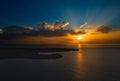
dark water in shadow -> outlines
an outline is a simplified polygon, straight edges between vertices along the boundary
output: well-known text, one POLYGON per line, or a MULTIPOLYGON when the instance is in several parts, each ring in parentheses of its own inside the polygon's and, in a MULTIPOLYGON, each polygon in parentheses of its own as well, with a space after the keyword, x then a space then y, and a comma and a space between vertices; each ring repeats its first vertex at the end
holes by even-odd
POLYGON ((0 60, 0 81, 120 81, 120 48, 84 48, 77 52, 62 52, 59 54, 63 55, 63 58, 54 60, 43 60, 35 59, 37 60, 27 59, 8 59, 0 60))

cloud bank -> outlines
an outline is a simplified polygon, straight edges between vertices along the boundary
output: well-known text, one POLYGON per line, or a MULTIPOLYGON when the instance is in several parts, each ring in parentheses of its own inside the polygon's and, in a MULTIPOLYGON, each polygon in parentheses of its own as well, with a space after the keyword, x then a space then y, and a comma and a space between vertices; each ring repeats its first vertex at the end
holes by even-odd
POLYGON ((51 36, 50 37, 54 36, 52 37, 57 36, 66 36, 68 34, 76 34, 74 35, 79 34, 85 34, 85 32, 84 31, 80 31, 76 32, 72 29, 65 29, 66 26, 69 25, 69 22, 64 21, 62 22, 57 22, 53 24, 46 23, 42 23, 38 25, 36 29, 35 29, 31 27, 23 26, 14 26, 2 27, 4 28, 0 30, 0 32, 1 36, 5 38, 6 36, 6 38, 9 37, 10 38, 11 36, 11 38, 15 37, 24 36, 49 36, 47 37, 51 36))
POLYGON ((103 24, 97 25, 91 25, 86 22, 86 23, 79 26, 75 28, 66 28, 69 24, 69 22, 65 21, 61 22, 56 22, 52 24, 50 23, 43 23, 39 24, 36 28, 28 26, 12 26, 4 27, 1 29, 0 30, 0 43, 9 43, 30 44, 40 44, 38 43, 45 44, 52 44, 71 43, 69 44, 79 42, 73 37, 79 35, 84 35, 83 43, 99 43, 100 45, 100 41, 102 43, 120 43, 120 36, 119 38, 120 29, 116 29, 103 24), (70 35, 71 37, 68 36, 70 35), (51 41, 53 42, 50 42, 51 41))

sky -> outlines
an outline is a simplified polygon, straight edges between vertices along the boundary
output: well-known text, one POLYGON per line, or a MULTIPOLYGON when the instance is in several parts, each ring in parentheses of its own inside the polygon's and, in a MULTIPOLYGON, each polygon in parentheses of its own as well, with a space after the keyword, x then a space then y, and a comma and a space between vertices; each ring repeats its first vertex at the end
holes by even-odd
POLYGON ((0 0, 0 44, 5 44, 9 43, 14 44, 78 44, 82 42, 82 44, 115 44, 120 45, 120 35, 119 37, 120 29, 120 0, 0 0), (42 23, 45 22, 47 23, 42 23))
POLYGON ((87 22, 90 24, 102 24, 113 25, 119 27, 120 23, 120 4, 119 6, 120 0, 0 0, 0 27, 11 25, 26 25, 35 27, 36 26, 40 23, 43 22, 47 22, 52 23, 58 20, 60 21, 64 21, 64 20, 69 22, 70 24, 69 28, 70 27, 73 26, 77 26, 82 24, 86 22, 87 22))

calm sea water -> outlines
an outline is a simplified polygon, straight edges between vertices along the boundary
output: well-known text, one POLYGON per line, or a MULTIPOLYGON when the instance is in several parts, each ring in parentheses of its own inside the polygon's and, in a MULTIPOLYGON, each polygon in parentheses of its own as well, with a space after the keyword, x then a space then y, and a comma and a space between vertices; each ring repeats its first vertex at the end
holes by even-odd
POLYGON ((27 59, 12 59, 0 60, 0 81, 120 81, 120 48, 118 47, 104 48, 100 47, 101 48, 84 48, 79 50, 81 51, 73 52, 60 52, 59 54, 63 55, 63 58, 54 60, 41 60, 35 59, 37 60, 27 59))

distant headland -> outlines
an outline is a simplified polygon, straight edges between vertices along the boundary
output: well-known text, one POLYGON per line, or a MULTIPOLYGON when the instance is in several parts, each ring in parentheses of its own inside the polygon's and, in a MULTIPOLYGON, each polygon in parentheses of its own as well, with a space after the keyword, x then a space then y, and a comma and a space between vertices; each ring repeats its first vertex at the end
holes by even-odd
POLYGON ((78 49, 68 48, 1 48, 0 51, 0 59, 8 59, 13 58, 11 59, 15 58, 19 58, 34 59, 58 59, 64 57, 60 54, 56 53, 51 53, 54 52, 63 52, 74 51, 78 51, 78 49), (48 54, 43 54, 45 53, 50 53, 48 54), (39 54, 40 51, 41 54, 39 54))

